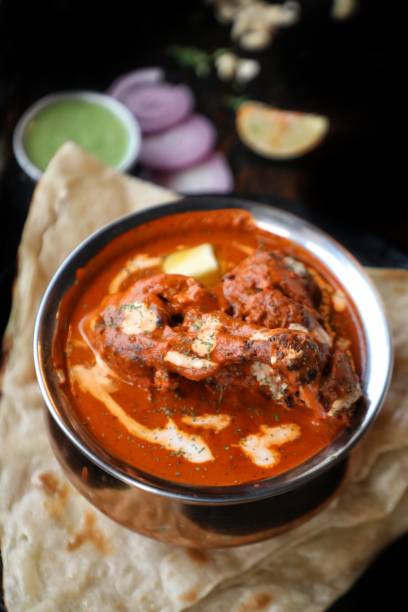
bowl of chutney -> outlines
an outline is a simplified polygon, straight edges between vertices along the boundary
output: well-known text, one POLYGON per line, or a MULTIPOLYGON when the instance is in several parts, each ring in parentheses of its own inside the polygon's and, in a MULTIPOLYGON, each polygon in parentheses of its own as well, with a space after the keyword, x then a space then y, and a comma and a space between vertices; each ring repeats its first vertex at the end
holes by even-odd
POLYGON ((124 105, 107 95, 89 91, 72 91, 52 94, 39 100, 28 109, 18 121, 13 137, 13 148, 17 161, 26 173, 34 180, 38 180, 56 151, 67 141, 72 141, 81 146, 101 162, 123 172, 129 170, 135 162, 139 154, 141 141, 140 128, 135 118, 124 105))

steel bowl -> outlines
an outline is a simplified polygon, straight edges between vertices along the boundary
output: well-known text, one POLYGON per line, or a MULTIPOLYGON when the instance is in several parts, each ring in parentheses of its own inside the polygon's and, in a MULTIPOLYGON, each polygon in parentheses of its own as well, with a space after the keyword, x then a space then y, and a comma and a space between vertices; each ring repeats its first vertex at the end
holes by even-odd
POLYGON ((348 454, 373 422, 381 407, 390 382, 393 358, 391 338, 382 303, 374 285, 356 259, 331 237, 302 219, 277 208, 225 197, 197 197, 191 196, 174 203, 166 204, 127 216, 104 227, 89 237, 70 254, 54 275, 43 297, 37 317, 34 338, 34 354, 37 377, 47 409, 47 420, 51 443, 57 458, 74 486, 93 504, 112 519, 135 531, 160 540, 191 547, 222 547, 239 545, 264 539, 289 528, 308 518, 335 494, 346 474, 348 454), (362 384, 364 399, 350 427, 344 430, 323 450, 299 466, 275 477, 242 485, 218 487, 191 486, 161 479, 137 469, 109 454, 79 425, 73 408, 60 386, 52 355, 61 299, 74 282, 76 270, 82 267, 114 238, 135 227, 161 217, 188 211, 225 209, 238 208, 248 210, 260 228, 289 239, 307 249, 337 277, 353 301, 360 319, 364 348, 362 371, 362 384))

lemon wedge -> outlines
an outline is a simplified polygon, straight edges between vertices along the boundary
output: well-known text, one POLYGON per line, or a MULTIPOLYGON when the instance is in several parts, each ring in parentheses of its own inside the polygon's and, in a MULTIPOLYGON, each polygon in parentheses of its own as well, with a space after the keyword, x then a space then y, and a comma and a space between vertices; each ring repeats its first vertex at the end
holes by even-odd
POLYGON ((218 273, 219 265, 213 249, 212 245, 208 243, 204 243, 195 247, 176 251, 165 258, 163 264, 164 272, 170 274, 180 274, 193 277, 199 280, 207 279, 218 273))
POLYGON ((258 102, 249 101, 241 104, 237 112, 236 125, 239 136, 244 143, 252 150, 262 156, 273 159, 289 159, 301 156, 317 146, 327 133, 329 126, 329 121, 327 117, 313 114, 280 110, 258 102))

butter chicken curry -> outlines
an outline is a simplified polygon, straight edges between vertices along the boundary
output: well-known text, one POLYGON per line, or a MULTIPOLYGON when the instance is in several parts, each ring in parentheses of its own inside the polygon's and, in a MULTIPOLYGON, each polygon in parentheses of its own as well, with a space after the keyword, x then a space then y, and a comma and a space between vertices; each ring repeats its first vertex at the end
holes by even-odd
POLYGON ((361 393, 359 381, 361 346, 358 324, 351 302, 335 278, 308 252, 291 242, 257 228, 249 213, 237 210, 177 214, 142 225, 113 240, 84 270, 78 270, 76 293, 65 313, 69 324, 60 326, 57 342, 62 349, 62 360, 56 356, 56 367, 63 370, 64 385, 80 421, 107 451, 141 470, 172 481, 206 486, 233 485, 274 476, 297 466, 326 446, 349 422, 361 393))

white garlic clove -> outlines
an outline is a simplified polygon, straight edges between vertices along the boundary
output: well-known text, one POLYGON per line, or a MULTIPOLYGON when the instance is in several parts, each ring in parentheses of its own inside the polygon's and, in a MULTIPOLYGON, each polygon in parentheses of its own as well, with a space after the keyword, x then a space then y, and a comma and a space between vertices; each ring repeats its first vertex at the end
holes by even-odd
POLYGON ((238 61, 235 75, 237 82, 241 83, 245 83, 250 81, 256 77, 260 71, 260 65, 258 61, 251 59, 242 59, 238 61))
POLYGON ((238 61, 238 59, 236 55, 230 52, 225 52, 218 56, 215 62, 218 77, 224 81, 231 80, 234 78, 238 61))

